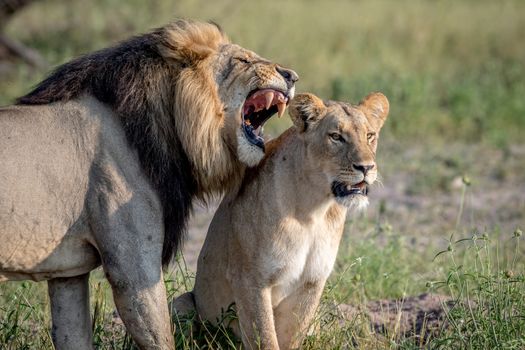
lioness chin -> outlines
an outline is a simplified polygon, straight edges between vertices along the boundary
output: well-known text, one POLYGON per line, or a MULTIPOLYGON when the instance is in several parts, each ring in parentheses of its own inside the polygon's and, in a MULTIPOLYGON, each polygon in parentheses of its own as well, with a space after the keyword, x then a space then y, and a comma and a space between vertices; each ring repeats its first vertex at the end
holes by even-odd
MULTIPOLYGON (((233 327, 247 349, 291 349, 299 346, 316 310, 325 282, 333 268, 348 208, 357 209, 366 207, 368 186, 376 181, 377 171, 375 156, 379 132, 388 115, 389 105, 385 96, 379 93, 369 94, 358 106, 333 101, 324 102, 312 94, 300 94, 291 102, 289 110, 294 126, 268 145, 268 154, 260 165, 246 174, 241 186, 227 195, 214 216, 198 261, 195 288, 192 292, 200 318, 214 322, 221 319, 221 312, 234 302, 238 315, 238 323, 233 323, 233 327)), ((175 313, 187 310, 190 294, 185 294, 174 302, 175 313)))

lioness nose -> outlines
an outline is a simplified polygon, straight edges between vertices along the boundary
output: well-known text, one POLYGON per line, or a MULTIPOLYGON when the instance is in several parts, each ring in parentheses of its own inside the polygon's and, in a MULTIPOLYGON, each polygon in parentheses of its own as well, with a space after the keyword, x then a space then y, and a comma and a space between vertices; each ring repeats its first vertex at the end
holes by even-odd
POLYGON ((287 81, 289 87, 299 80, 299 77, 297 73, 292 70, 278 66, 277 65, 276 69, 279 74, 287 81))
POLYGON ((374 164, 353 164, 354 169, 355 169, 362 172, 365 176, 369 170, 373 168, 374 168, 374 164))

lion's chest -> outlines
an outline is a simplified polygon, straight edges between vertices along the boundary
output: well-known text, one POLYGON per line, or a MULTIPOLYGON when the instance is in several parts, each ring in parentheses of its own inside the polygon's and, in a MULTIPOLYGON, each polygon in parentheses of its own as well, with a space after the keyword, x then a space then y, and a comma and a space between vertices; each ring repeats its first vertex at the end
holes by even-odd
POLYGON ((337 253, 339 240, 342 233, 330 227, 323 219, 306 226, 293 223, 285 225, 280 238, 274 248, 273 253, 267 257, 267 266, 271 267, 272 295, 272 303, 275 308, 283 299, 292 294, 306 283, 322 281, 327 279, 333 267, 337 253))

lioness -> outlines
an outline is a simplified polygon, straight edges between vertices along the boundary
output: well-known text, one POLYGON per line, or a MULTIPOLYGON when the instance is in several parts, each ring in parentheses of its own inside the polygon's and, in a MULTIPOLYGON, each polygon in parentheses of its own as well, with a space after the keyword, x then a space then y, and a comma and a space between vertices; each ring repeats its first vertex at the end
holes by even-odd
MULTIPOLYGON (((311 322, 326 281, 333 267, 343 230, 347 209, 364 208, 367 204, 367 187, 376 181, 377 171, 375 156, 379 132, 388 115, 389 103, 382 93, 372 93, 356 106, 341 102, 329 101, 324 102, 312 94, 299 94, 290 105, 289 110, 294 126, 268 145, 268 154, 257 168, 247 172, 239 189, 228 194, 220 205, 213 219, 200 255, 193 294, 198 313, 204 320, 217 321, 230 304, 235 303, 239 320, 234 329, 247 349, 288 349, 300 346, 303 334, 311 322)), ((174 301, 174 308, 180 312, 188 308, 189 293, 174 301)))
POLYGON ((110 48, 83 56, 59 67, 15 106, 0 109, 0 281, 29 279, 37 281, 48 280, 53 324, 52 335, 55 346, 60 349, 92 349, 88 279, 90 271, 101 265, 112 287, 117 309, 129 332, 141 349, 172 349, 174 345, 170 325, 161 265, 169 263, 183 235, 193 201, 227 189, 240 180, 246 165, 256 165, 264 155, 264 142, 260 134, 263 123, 275 113, 282 114, 288 101, 293 95, 297 74, 230 42, 216 25, 181 20, 147 34, 136 37, 110 48))

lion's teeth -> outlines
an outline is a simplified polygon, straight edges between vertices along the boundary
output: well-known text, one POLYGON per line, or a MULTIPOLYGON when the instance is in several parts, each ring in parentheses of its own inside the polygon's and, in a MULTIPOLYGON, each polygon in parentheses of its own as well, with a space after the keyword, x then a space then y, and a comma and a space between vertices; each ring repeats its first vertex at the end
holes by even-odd
POLYGON ((281 102, 277 104, 278 112, 278 117, 281 117, 283 115, 286 108, 286 103, 281 102))
POLYGON ((266 102, 265 108, 268 109, 269 109, 272 104, 274 97, 274 92, 270 91, 268 91, 264 94, 266 102))

